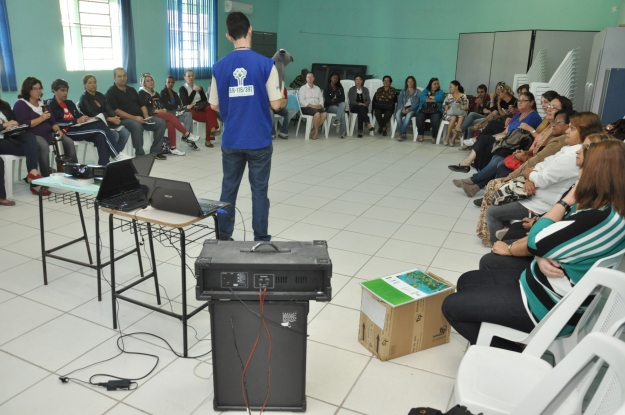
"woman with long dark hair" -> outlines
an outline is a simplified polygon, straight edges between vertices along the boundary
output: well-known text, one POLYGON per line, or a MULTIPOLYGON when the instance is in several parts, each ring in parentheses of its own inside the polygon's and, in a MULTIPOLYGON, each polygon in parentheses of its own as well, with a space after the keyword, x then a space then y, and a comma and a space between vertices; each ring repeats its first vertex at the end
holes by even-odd
POLYGON ((425 120, 430 119, 431 124, 432 144, 436 144, 436 139, 442 116, 442 106, 445 96, 443 92, 440 88, 440 83, 438 79, 434 77, 429 80, 428 84, 421 94, 419 104, 416 115, 416 120, 418 131, 418 141, 422 143, 424 138, 425 120))
POLYGON ((335 122, 333 123, 335 127, 340 127, 340 138, 344 138, 347 134, 347 127, 345 107, 345 91, 340 81, 340 77, 338 73, 333 73, 330 77, 329 82, 326 86, 323 92, 324 98, 324 105, 326 109, 326 112, 336 114, 335 122))
POLYGON ((464 89, 458 80, 451 81, 449 86, 450 92, 447 96, 443 104, 445 111, 443 118, 444 120, 449 122, 447 133, 444 143, 445 146, 449 145, 450 147, 454 146, 457 135, 463 132, 454 127, 461 125, 466 115, 469 108, 469 102, 467 97, 464 93, 464 89), (450 144, 450 134, 453 129, 454 133, 450 144), (452 112, 459 109, 461 112, 452 112))

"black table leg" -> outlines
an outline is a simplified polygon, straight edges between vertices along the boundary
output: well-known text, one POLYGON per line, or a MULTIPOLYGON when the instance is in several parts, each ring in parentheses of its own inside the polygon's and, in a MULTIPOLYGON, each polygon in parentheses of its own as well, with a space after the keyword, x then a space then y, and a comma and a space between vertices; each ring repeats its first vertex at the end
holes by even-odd
POLYGON ((113 323, 113 328, 117 330, 117 321, 116 298, 116 289, 115 276, 114 253, 114 238, 113 234, 114 230, 113 223, 113 214, 109 214, 109 228, 110 250, 110 254, 111 258, 110 262, 111 276, 111 292, 113 323))
POLYGON ((217 214, 215 212, 213 215, 214 224, 215 238, 217 240, 218 240, 220 236, 219 231, 219 227, 217 214))
POLYGON ((147 225, 150 248, 150 252, 152 263, 152 270, 157 298, 157 305, 161 305, 160 291, 159 288, 156 263, 154 251, 152 231, 151 229, 151 225, 148 221, 147 225))
POLYGON ((187 325, 187 308, 186 285, 186 260, 185 233, 183 229, 179 228, 180 235, 181 253, 181 266, 182 288, 182 313, 183 335, 183 349, 184 357, 188 357, 187 325))
POLYGON ((88 253, 89 263, 93 264, 92 256, 91 253, 87 234, 86 229, 81 203, 80 196, 78 192, 75 193, 76 196, 80 219, 83 232, 83 236, 85 241, 86 247, 88 253))
POLYGON ((38 193, 39 199, 40 228, 41 244, 43 273, 44 275, 44 285, 48 285, 47 272, 46 258, 45 245, 45 240, 43 208, 43 197, 42 193, 44 188, 43 186, 39 186, 40 188, 38 193))
MULTIPOLYGON (((102 265, 101 258, 100 243, 101 239, 99 231, 99 206, 97 200, 94 201, 95 217, 95 221, 96 251, 97 279, 98 297, 98 301, 102 301, 101 288, 102 265)), ((111 256, 110 260, 112 263, 115 259, 111 256)))

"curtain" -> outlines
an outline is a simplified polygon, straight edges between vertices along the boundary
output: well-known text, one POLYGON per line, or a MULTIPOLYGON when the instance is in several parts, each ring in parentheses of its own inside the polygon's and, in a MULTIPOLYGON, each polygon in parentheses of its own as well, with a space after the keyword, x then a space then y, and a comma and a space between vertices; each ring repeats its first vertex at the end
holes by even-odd
POLYGON ((11 42, 9 24, 6 4, 6 0, 0 0, 0 83, 3 91, 17 91, 16 77, 11 42))
POLYGON ((121 30, 122 34, 121 38, 122 48, 122 65, 125 69, 127 73, 127 83, 137 83, 136 61, 136 57, 134 37, 133 22, 131 8, 131 0, 119 0, 121 23, 121 30))
POLYGON ((212 77, 212 68, 217 59, 217 0, 168 0, 169 41, 169 62, 170 74, 177 80, 183 79, 184 71, 188 69, 194 70, 196 78, 205 79, 212 77))

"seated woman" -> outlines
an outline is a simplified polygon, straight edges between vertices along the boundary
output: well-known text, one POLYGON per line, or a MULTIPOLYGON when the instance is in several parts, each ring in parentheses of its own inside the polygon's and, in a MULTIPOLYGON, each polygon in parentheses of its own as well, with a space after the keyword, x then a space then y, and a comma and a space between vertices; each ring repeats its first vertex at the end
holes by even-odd
POLYGON ((22 83, 18 101, 14 105, 13 109, 15 116, 15 120, 20 124, 25 124, 30 126, 27 132, 34 134, 37 140, 38 150, 39 166, 41 175, 45 177, 49 176, 51 172, 49 161, 50 159, 49 146, 53 144, 52 140, 56 132, 60 135, 65 156, 69 157, 72 163, 77 163, 76 151, 74 143, 72 139, 66 136, 48 110, 43 111, 42 90, 42 86, 41 81, 33 77, 27 77, 22 83))
POLYGON ((53 82, 51 87, 55 98, 45 101, 50 107, 50 112, 66 135, 75 141, 83 141, 92 142, 96 148, 98 153, 98 165, 107 165, 112 157, 116 161, 132 158, 122 151, 123 147, 119 149, 117 141, 118 135, 114 132, 99 118, 91 118, 81 113, 73 102, 67 99, 69 89, 69 85, 64 79, 58 79, 53 82), (83 125, 77 125, 88 121, 94 121, 83 125))
POLYGON ((303 115, 313 116, 313 126, 310 133, 310 138, 316 141, 318 134, 319 128, 324 122, 327 116, 327 114, 323 106, 323 96, 319 87, 313 84, 315 78, 312 72, 309 72, 306 76, 307 84, 302 86, 299 91, 298 97, 301 110, 303 115))
POLYGON ((432 144, 435 144, 442 115, 442 105, 445 97, 444 93, 440 89, 440 83, 438 78, 431 78, 427 86, 421 93, 416 115, 416 122, 418 130, 418 141, 422 143, 424 139, 425 123, 426 119, 430 119, 431 124, 432 144))
POLYGON ((496 241, 496 232, 504 228, 504 222, 515 220, 521 220, 529 215, 530 211, 539 215, 544 214, 558 199, 562 193, 572 185, 576 178, 579 169, 575 164, 576 152, 587 136, 593 133, 600 133, 602 129, 601 121, 597 115, 591 112, 584 112, 571 115, 569 127, 566 132, 566 145, 556 154, 547 158, 532 169, 526 169, 522 175, 525 179, 524 190, 529 198, 497 206, 493 205, 486 210, 485 218, 492 244, 496 241))
POLYGON ((400 92, 398 100, 397 110, 395 114, 397 126, 399 126, 399 136, 398 141, 402 141, 407 138, 406 133, 408 127, 411 119, 415 114, 419 104, 420 93, 417 88, 416 79, 412 76, 408 76, 405 81, 405 88, 400 92))
MULTIPOLYGON (((542 120, 536 112, 536 106, 533 94, 529 92, 522 94, 518 102, 520 112, 515 115, 504 132, 495 136, 493 140, 493 145, 498 142, 504 139, 514 131, 518 129, 527 131, 531 135, 536 133, 535 128, 539 126, 542 120)), ((463 189, 468 197, 472 197, 492 179, 495 178, 498 164, 503 161, 505 157, 512 153, 517 148, 500 148, 493 151, 491 146, 491 153, 489 163, 481 169, 469 179, 453 181, 454 185, 463 189)), ((478 152, 474 149, 469 156, 461 164, 447 166, 450 170, 458 172, 468 172, 470 167, 465 165, 472 156, 478 152)), ((488 151, 483 146, 479 151, 488 151)))
MULTIPOLYGON (((443 302, 442 312, 454 329, 472 344, 476 344, 482 322, 492 323, 529 333, 583 277, 596 261, 616 253, 625 248, 625 232, 621 232, 625 225, 625 203, 623 197, 625 193, 625 143, 614 140, 589 145, 577 184, 531 228, 527 242, 528 251, 536 257, 526 270, 484 270, 467 272, 460 277, 457 284, 457 293, 448 296, 443 302), (580 244, 584 244, 584 250, 579 249, 580 244), (614 235, 605 239, 606 234, 614 235)), ((491 346, 520 351, 518 344, 494 337, 491 346)), ((564 335, 573 331, 574 325, 584 309, 580 309, 559 334, 564 335)))
MULTIPOLYGON (((527 250, 527 234, 532 227, 540 217, 533 215, 530 217, 524 218, 522 222, 515 223, 508 228, 499 232, 501 241, 494 242, 491 253, 485 255, 481 258, 479 269, 518 269, 523 270, 527 268, 533 259, 533 255, 527 250)), ((580 169, 583 164, 585 155, 590 144, 598 143, 607 140, 614 140, 614 138, 604 133, 588 135, 576 153, 576 164, 580 169)), ((572 189, 568 189, 562 196, 563 198, 572 189)))
MULTIPOLYGON (((0 154, 4 155, 25 156, 28 173, 26 180, 29 183, 36 179, 43 178, 38 171, 38 147, 35 135, 29 132, 24 132, 18 135, 10 136, 0 132, 0 154)), ((0 130, 8 130, 19 125, 11 108, 10 104, 0 99, 0 130)), ((14 206, 15 202, 6 199, 6 192, 4 186, 4 165, 0 169, 1 178, 0 176, 0 205, 10 206, 14 206)), ((31 185, 31 193, 38 194, 40 187, 31 185)), ((50 191, 44 187, 42 194, 46 196, 50 195, 50 191)))
POLYGON ((443 108, 445 112, 443 116, 444 120, 449 122, 447 133, 444 143, 445 146, 449 145, 450 147, 454 147, 456 138, 458 134, 463 132, 458 129, 461 125, 466 115, 469 108, 469 102, 467 97, 464 93, 464 89, 457 80, 452 80, 449 86, 450 91, 443 104, 443 108), (460 105, 461 112, 457 114, 451 115, 450 112, 454 103, 460 105), (452 129, 454 133, 450 144, 449 140, 452 129))
POLYGON ((182 133, 182 137, 190 141, 198 141, 200 137, 191 134, 178 119, 174 114, 168 112, 164 107, 159 94, 154 89, 154 78, 147 73, 142 75, 140 82, 142 86, 139 90, 139 97, 148 110, 148 115, 163 119, 166 122, 168 134, 168 141, 163 140, 163 153, 181 156, 187 154, 177 149, 176 138, 176 130, 182 133))
MULTIPOLYGON (((520 177, 526 169, 533 169, 535 165, 543 161, 548 157, 557 154, 566 144, 566 132, 571 116, 576 113, 567 109, 563 109, 556 113, 553 126, 543 132, 544 137, 530 151, 533 155, 513 172, 504 177, 500 175, 501 167, 498 167, 497 179, 492 180, 486 185, 483 198, 474 200, 474 204, 480 207, 480 211, 477 229, 477 234, 485 246, 491 246, 490 234, 486 225, 485 215, 487 210, 492 204, 493 197, 497 191, 506 183, 511 180, 520 177)), ((515 153, 514 156, 519 158, 519 153, 515 153)))
POLYGON ((379 124, 378 132, 385 136, 387 132, 387 125, 390 121, 394 113, 395 108, 395 104, 397 101, 397 93, 395 88, 391 86, 392 82, 392 78, 387 75, 383 77, 383 86, 379 88, 374 95, 372 105, 374 111, 374 115, 379 124))
MULTIPOLYGON (((174 91, 173 89, 175 85, 175 79, 172 75, 167 76, 165 86, 160 93, 161 103, 167 111, 174 114, 182 124, 187 131, 192 132, 193 120, 191 112, 183 106, 179 94, 174 91)), ((193 140, 182 135, 182 141, 186 143, 193 151, 199 151, 199 149, 193 140)))
POLYGON ((344 138, 347 134, 347 127, 345 107, 345 92, 343 87, 340 82, 340 77, 338 73, 333 73, 330 78, 330 82, 323 91, 324 101, 324 105, 328 113, 336 114, 336 118, 333 124, 336 127, 340 127, 340 134, 339 138, 344 138))
POLYGON ((89 117, 94 117, 98 116, 105 119, 114 136, 117 135, 116 142, 116 147, 121 150, 125 148, 127 142, 131 135, 129 130, 122 126, 121 120, 107 102, 105 96, 101 93, 97 91, 97 79, 92 75, 87 75, 83 77, 83 84, 85 91, 80 97, 78 105, 82 113, 89 117))
POLYGON ((216 113, 213 111, 208 103, 208 99, 202 87, 199 85, 194 84, 195 75, 193 70, 186 70, 184 75, 185 83, 179 90, 179 95, 182 103, 191 113, 193 120, 205 123, 206 127, 205 146, 211 148, 215 146, 211 143, 215 136, 220 134, 219 126, 216 113))
POLYGON ((481 120, 471 128, 474 131, 481 130, 482 134, 488 136, 497 134, 504 130, 506 125, 507 120, 516 114, 516 110, 517 100, 511 87, 504 82, 500 82, 496 85, 495 92, 496 96, 490 109, 489 115, 481 120))
POLYGON ((368 88, 363 86, 364 82, 362 75, 356 75, 354 79, 355 82, 355 86, 351 87, 348 93, 348 97, 350 105, 350 112, 358 115, 357 118, 358 137, 362 138, 363 126, 365 126, 369 131, 373 131, 374 127, 370 123, 368 112, 369 105, 371 104, 371 100, 368 88))

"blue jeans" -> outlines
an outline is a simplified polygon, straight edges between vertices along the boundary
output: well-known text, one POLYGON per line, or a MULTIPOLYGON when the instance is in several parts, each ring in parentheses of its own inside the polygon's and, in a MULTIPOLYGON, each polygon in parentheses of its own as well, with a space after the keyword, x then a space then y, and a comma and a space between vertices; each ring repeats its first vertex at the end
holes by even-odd
POLYGON ((480 188, 484 188, 488 182, 496 177, 497 169, 499 164, 503 163, 504 157, 497 155, 493 155, 488 165, 478 172, 471 177, 471 181, 475 184, 479 186, 480 188))
POLYGON ((261 241, 270 241, 272 236, 268 234, 268 216, 270 203, 267 197, 273 147, 271 146, 255 150, 230 149, 222 147, 222 162, 224 175, 222 183, 222 190, 220 201, 227 202, 232 205, 224 210, 228 213, 218 213, 220 233, 220 238, 226 239, 231 237, 234 229, 236 198, 245 168, 247 163, 249 171, 248 175, 252 193, 252 225, 254 232, 254 240, 261 241))
POLYGON ((416 121, 419 135, 424 136, 425 126, 425 120, 429 117, 431 124, 431 130, 432 138, 436 139, 442 116, 443 115, 439 112, 432 114, 425 114, 420 112, 416 114, 416 121))
POLYGON ((122 119, 121 122, 124 127, 129 130, 132 138, 132 142, 135 150, 135 155, 144 155, 145 153, 143 147, 143 134, 144 130, 153 131, 154 133, 154 139, 150 149, 150 154, 155 154, 161 152, 163 140, 166 129, 166 121, 160 118, 154 117, 153 120, 154 124, 144 124, 132 119, 122 119))
POLYGON ((460 129, 464 132, 466 132, 468 128, 474 125, 480 121, 482 119, 486 117, 486 115, 479 114, 475 112, 471 112, 465 118, 461 125, 460 129))
POLYGON ((404 114, 402 113, 402 109, 400 109, 396 112, 395 116, 397 124, 400 128, 400 135, 405 135, 411 119, 414 115, 414 111, 409 111, 408 113, 404 114), (403 123, 402 121, 402 117, 404 118, 403 123))
MULTIPOLYGON (((272 122, 273 120, 273 115, 275 114, 283 116, 283 120, 282 118, 280 133, 287 135, 288 135, 289 125, 289 123, 292 117, 291 112, 286 108, 284 108, 279 111, 276 112, 272 110, 272 122)), ((273 122, 272 124, 272 135, 276 134, 275 128, 275 124, 273 122)))
POLYGON ((111 129, 112 134, 114 139, 115 137, 116 139, 116 145, 119 151, 123 151, 131 135, 129 130, 125 128, 123 128, 119 131, 118 131, 111 129))
POLYGON ((337 114, 337 118, 341 123, 340 129, 340 133, 345 135, 347 130, 346 128, 347 124, 345 112, 345 102, 342 102, 336 105, 329 106, 326 110, 327 113, 332 113, 337 114))

